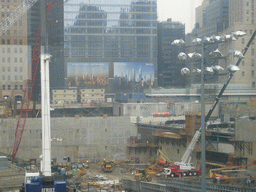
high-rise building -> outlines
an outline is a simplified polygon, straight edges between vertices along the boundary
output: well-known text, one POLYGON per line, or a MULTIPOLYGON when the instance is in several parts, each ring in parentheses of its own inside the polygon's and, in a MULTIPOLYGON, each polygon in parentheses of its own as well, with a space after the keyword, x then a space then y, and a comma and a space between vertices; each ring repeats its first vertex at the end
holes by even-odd
POLYGON ((197 12, 198 26, 199 30, 198 31, 198 36, 201 37, 206 36, 217 35, 227 28, 228 28, 229 24, 229 0, 213 0, 211 1, 207 0, 206 2, 205 0, 201 6, 197 8, 197 12))
POLYGON ((182 50, 182 48, 178 48, 177 46, 171 45, 172 42, 177 39, 185 39, 185 25, 179 22, 174 22, 170 19, 167 20, 158 24, 158 85, 162 87, 184 87, 185 85, 185 80, 180 71, 184 66, 184 62, 183 62, 178 59, 178 55, 182 50))
MULTIPOLYGON (((0 78, 1 80, 0 97, 5 99, 9 98, 12 103, 15 99, 15 96, 19 101, 23 96, 23 91, 25 88, 29 72, 30 50, 27 44, 27 14, 24 14, 20 19, 15 22, 13 26, 12 26, 2 34, 0 34, 0 78)), ((22 2, 21 0, 13 0, 15 1, 5 0, 7 1, 1 0, 1 13, 0 22, 7 18, 22 2)))
POLYGON ((157 55, 157 4, 156 0, 71 0, 64 1, 60 0, 48 1, 49 4, 58 3, 53 12, 49 12, 47 29, 48 33, 49 47, 49 51, 53 55, 50 75, 52 88, 60 88, 65 86, 83 88, 106 88, 107 92, 118 91, 135 91, 135 87, 141 86, 150 87, 156 83, 157 55), (142 78, 149 75, 153 78, 149 79, 142 78), (122 74, 128 74, 131 77, 126 77, 122 74), (136 78, 132 78, 133 71, 136 78), (142 74, 138 73, 141 68, 142 74))
MULTIPOLYGON (((237 50, 242 51, 245 47, 252 35, 256 28, 256 22, 255 24, 256 15, 255 17, 256 0, 233 0, 229 2, 229 17, 230 19, 229 24, 229 28, 223 32, 227 34, 236 31, 240 30, 245 32, 248 34, 245 36, 240 38, 236 41, 234 41, 228 45, 223 45, 223 50, 224 54, 228 54, 230 50, 237 50)), ((243 60, 239 66, 240 70, 236 72, 231 82, 239 87, 244 88, 253 89, 251 88, 256 88, 256 77, 255 73, 256 71, 255 60, 256 62, 255 52, 256 48, 254 42, 250 46, 243 60)), ((225 63, 227 65, 223 67, 226 67, 230 64, 235 64, 238 58, 229 57, 229 63, 225 63)), ((223 64, 224 65, 224 61, 223 64)))

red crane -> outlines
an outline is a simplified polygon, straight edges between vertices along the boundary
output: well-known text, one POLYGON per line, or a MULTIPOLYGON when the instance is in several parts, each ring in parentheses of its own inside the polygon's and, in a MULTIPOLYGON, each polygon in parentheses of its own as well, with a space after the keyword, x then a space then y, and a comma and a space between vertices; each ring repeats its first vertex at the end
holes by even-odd
POLYGON ((28 115, 29 107, 33 90, 35 80, 37 72, 40 59, 41 49, 40 29, 40 25, 39 25, 35 43, 34 47, 33 54, 31 62, 31 77, 29 73, 29 75, 24 93, 22 104, 18 121, 18 123, 15 134, 15 139, 13 151, 12 156, 12 160, 14 160, 16 156, 22 137, 24 130, 25 125, 27 116, 28 115))

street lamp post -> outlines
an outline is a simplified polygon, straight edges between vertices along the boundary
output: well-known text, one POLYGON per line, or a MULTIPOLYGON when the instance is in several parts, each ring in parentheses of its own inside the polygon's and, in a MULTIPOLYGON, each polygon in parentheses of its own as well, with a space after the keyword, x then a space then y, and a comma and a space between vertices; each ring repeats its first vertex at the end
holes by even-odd
MULTIPOLYGON (((217 96, 212 108, 211 108, 206 117, 205 116, 205 93, 204 86, 205 76, 206 70, 208 74, 214 75, 218 74, 220 70, 223 70, 223 68, 217 65, 218 66, 205 67, 205 53, 206 45, 211 44, 215 44, 233 41, 240 37, 245 35, 245 33, 241 31, 237 31, 229 35, 216 36, 208 37, 204 37, 203 39, 197 38, 193 40, 193 43, 197 45, 201 45, 201 54, 197 53, 190 53, 188 54, 184 53, 180 53, 178 56, 180 60, 187 61, 185 60, 191 61, 195 61, 201 58, 201 69, 194 70, 195 75, 200 73, 201 77, 201 126, 192 139, 181 160, 178 164, 183 164, 188 163, 189 160, 196 143, 200 136, 201 131, 201 165, 202 177, 201 182, 202 192, 206 192, 206 143, 205 139, 206 123, 208 120, 229 82, 234 73, 239 70, 238 65, 230 65, 228 68, 230 75, 227 82, 225 83, 218 96, 217 96)), ((219 58, 223 57, 217 48, 215 51, 210 53, 211 57, 219 57, 219 58)), ((234 57, 238 57, 240 61, 245 55, 238 51, 232 51, 234 57)), ((181 39, 180 40, 176 40, 171 44, 173 45, 185 46, 185 42, 181 39)), ((191 71, 187 68, 182 68, 181 72, 183 76, 189 76, 191 71)))
POLYGON ((202 48, 201 71, 201 125, 202 129, 201 142, 201 160, 202 164, 201 167, 202 173, 201 171, 202 177, 202 191, 205 192, 206 190, 206 167, 205 163, 206 163, 205 140, 205 99, 204 86, 204 82, 205 70, 204 65, 205 60, 204 56, 205 52, 205 47, 204 38, 203 40, 202 44, 202 48))

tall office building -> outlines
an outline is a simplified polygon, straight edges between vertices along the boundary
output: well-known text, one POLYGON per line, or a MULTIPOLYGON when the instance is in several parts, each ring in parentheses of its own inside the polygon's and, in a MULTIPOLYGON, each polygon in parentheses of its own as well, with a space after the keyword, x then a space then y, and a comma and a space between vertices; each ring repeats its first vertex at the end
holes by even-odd
MULTIPOLYGON (((233 0, 229 2, 229 28, 224 31, 224 33, 229 33, 240 30, 245 31, 247 35, 238 39, 237 41, 234 41, 227 46, 223 46, 224 55, 226 54, 232 49, 242 51, 245 47, 252 35, 256 28, 256 22, 255 24, 256 18, 255 12, 256 4, 256 0, 233 0)), ((255 63, 256 59, 255 54, 255 50, 256 48, 254 43, 252 43, 249 48, 243 60, 239 66, 240 70, 235 74, 232 80, 232 83, 237 85, 238 87, 251 89, 252 88, 256 88, 256 74, 255 76, 256 68, 255 63)), ((235 64, 238 58, 229 57, 229 63, 225 65, 231 64, 235 64)))
POLYGON ((185 51, 175 46, 170 44, 175 40, 178 39, 185 39, 185 25, 179 22, 174 22, 170 19, 167 20, 167 21, 159 23, 158 26, 158 85, 162 87, 184 87, 185 85, 185 80, 180 71, 184 66, 184 62, 183 62, 178 59, 178 55, 181 51, 185 51))
MULTIPOLYGON (((0 34, 0 76, 1 82, 0 95, 1 99, 5 98, 5 99, 9 98, 12 103, 15 99, 15 96, 18 100, 22 99, 23 91, 25 88, 29 72, 30 54, 30 49, 27 44, 27 14, 24 14, 21 18, 14 23, 14 25, 7 30, 2 34, 0 34)), ((1 9, 0 22, 7 18, 22 2, 21 0, 16 0, 12 1, 8 0, 1 0, 1 9)))
POLYGON ((68 0, 63 2, 62 0, 47 1, 52 4, 57 3, 57 7, 53 7, 54 11, 49 11, 47 27, 48 34, 49 50, 53 56, 51 70, 51 86, 54 88, 61 88, 65 86, 83 88, 106 88, 108 92, 119 92, 140 91, 155 84, 156 83, 157 55, 157 0, 68 0))
POLYGON ((217 35, 227 28, 228 28, 229 24, 229 0, 205 0, 201 6, 197 8, 197 13, 196 15, 198 27, 199 28, 198 32, 198 36, 201 37, 206 36, 217 35))

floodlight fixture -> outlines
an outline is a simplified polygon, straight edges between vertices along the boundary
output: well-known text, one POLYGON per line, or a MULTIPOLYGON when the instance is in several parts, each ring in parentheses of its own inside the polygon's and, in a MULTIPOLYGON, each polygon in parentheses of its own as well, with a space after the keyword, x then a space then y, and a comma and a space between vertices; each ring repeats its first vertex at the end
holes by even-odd
POLYGON ((214 73, 219 73, 219 72, 224 70, 221 66, 217 65, 210 67, 213 69, 214 73))
POLYGON ((171 44, 172 45, 184 46, 185 44, 184 40, 182 39, 176 39, 178 40, 174 40, 171 44))
POLYGON ((190 74, 190 70, 189 69, 185 67, 186 68, 182 68, 181 70, 181 74, 184 76, 188 76, 190 74))
POLYGON ((230 73, 233 73, 239 70, 240 70, 238 66, 234 65, 229 65, 227 69, 230 73))
POLYGON ((186 61, 188 56, 187 57, 186 53, 182 52, 181 53, 180 52, 178 56, 179 60, 184 61, 186 61))
POLYGON ((233 57, 236 57, 240 59, 244 59, 245 58, 243 54, 239 51, 234 51, 233 55, 235 56, 233 57))
POLYGON ((206 73, 212 75, 210 74, 214 74, 214 71, 212 67, 206 67, 205 70, 206 73))
POLYGON ((196 75, 200 75, 201 73, 201 69, 195 68, 197 69, 193 69, 192 72, 193 73, 196 75))
POLYGON ((209 37, 204 37, 204 42, 207 43, 213 43, 211 38, 209 37))
POLYGON ((223 57, 222 53, 220 52, 218 48, 212 52, 210 52, 209 56, 210 54, 210 56, 215 58, 219 57, 223 57))
POLYGON ((246 35, 246 32, 240 31, 235 31, 237 32, 233 32, 233 34, 237 39, 237 37, 241 37, 246 35))
POLYGON ((196 38, 192 40, 192 43, 195 44, 201 44, 202 40, 203 39, 197 38, 196 38))

